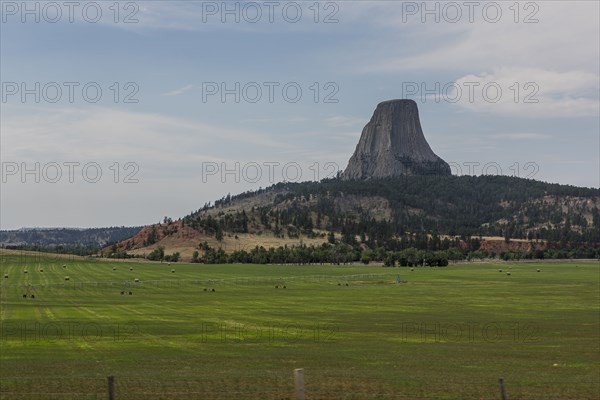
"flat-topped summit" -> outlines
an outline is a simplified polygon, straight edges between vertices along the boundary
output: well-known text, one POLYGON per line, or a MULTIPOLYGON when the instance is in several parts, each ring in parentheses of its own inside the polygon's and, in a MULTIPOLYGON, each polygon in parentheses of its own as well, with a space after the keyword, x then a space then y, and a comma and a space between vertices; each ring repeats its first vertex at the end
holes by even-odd
POLYGON ((355 179, 360 180, 405 175, 451 175, 449 165, 432 151, 423 134, 421 126, 416 102, 412 100, 399 99, 386 101, 379 103, 371 119, 363 129, 359 142, 354 153, 350 159, 346 169, 342 175, 342 179, 355 179))

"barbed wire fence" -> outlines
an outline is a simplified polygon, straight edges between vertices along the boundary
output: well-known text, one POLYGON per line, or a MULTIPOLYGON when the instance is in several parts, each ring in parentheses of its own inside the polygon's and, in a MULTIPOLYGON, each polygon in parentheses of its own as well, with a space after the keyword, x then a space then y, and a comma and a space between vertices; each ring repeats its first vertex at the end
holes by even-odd
POLYGON ((170 378, 147 376, 111 376, 107 377, 89 376, 54 377, 0 377, 0 400, 34 399, 39 400, 87 400, 98 399, 107 400, 168 399, 172 400, 195 399, 213 399, 218 400, 233 399, 282 400, 341 399, 371 400, 375 399, 420 400, 457 399, 464 400, 501 399, 537 400, 598 399, 600 381, 587 381, 515 382, 505 381, 502 377, 484 382, 462 381, 442 381, 436 384, 399 378, 400 384, 391 386, 375 379, 358 376, 321 374, 317 376, 304 373, 304 369, 296 369, 287 374, 260 374, 256 376, 224 376, 217 378, 170 378))

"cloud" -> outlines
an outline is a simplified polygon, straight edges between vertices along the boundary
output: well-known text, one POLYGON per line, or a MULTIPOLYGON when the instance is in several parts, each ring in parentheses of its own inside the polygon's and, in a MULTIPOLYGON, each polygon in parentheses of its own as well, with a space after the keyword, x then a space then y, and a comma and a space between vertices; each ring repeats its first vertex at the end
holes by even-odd
POLYGON ((535 133, 524 132, 522 133, 511 133, 495 134, 491 136, 497 139, 514 140, 518 141, 525 140, 545 140, 550 138, 550 136, 545 134, 535 133))
POLYGON ((232 158, 237 144, 239 151, 254 151, 258 153, 285 149, 291 147, 263 133, 230 128, 154 113, 133 112, 104 107, 66 108, 57 109, 29 108, 4 113, 1 123, 2 135, 2 158, 6 160, 12 159, 21 161, 62 160, 82 159, 87 160, 113 160, 144 161, 162 166, 168 165, 179 165, 191 162, 220 161, 232 158))
POLYGON ((303 123, 307 122, 311 120, 311 118, 305 116, 297 115, 287 115, 283 116, 272 116, 260 118, 245 118, 240 120, 241 122, 248 123, 258 123, 262 124, 273 123, 284 123, 288 124, 293 123, 291 124, 303 123))
MULTIPOLYGON (((312 32, 316 29, 326 29, 337 24, 335 20, 339 20, 341 12, 339 2, 320 3, 316 6, 310 2, 261 2, 237 0, 228 2, 214 1, 195 2, 191 1, 175 1, 161 2, 149 1, 141 2, 135 16, 139 21, 134 24, 119 24, 122 28, 132 30, 163 30, 197 32, 217 31, 260 32, 271 32, 275 30, 288 31, 308 31, 312 32)), ((107 23, 111 21, 102 21, 107 23)))
POLYGON ((408 19, 403 4, 395 8, 369 9, 377 15, 380 22, 375 45, 363 50, 362 63, 352 63, 356 74, 384 74, 417 77, 429 88, 434 86, 435 77, 450 77, 440 84, 474 82, 481 85, 490 82, 500 83, 504 96, 496 103, 480 98, 468 102, 466 94, 456 104, 471 111, 492 113, 511 116, 554 117, 574 117, 595 116, 599 114, 600 56, 600 7, 598 2, 518 2, 519 15, 515 14, 515 2, 500 2, 503 17, 496 23, 490 23, 483 17, 482 10, 486 3, 480 3, 474 14, 474 21, 470 22, 464 8, 462 18, 456 23, 447 22, 448 15, 443 12, 445 5, 441 2, 424 3, 413 2, 419 11, 408 19), (434 21, 436 15, 426 14, 421 8, 433 9, 435 5, 440 9, 440 23, 434 21), (517 102, 511 89, 516 81, 520 85, 517 102), (534 23, 524 23, 528 16, 533 16, 534 23), (524 87, 529 82, 534 84, 524 87))
POLYGON ((498 23, 487 22, 479 12, 472 23, 465 17, 454 23, 443 22, 435 23, 431 16, 423 24, 418 15, 406 22, 402 20, 403 16, 400 10, 394 13, 389 11, 380 17, 389 25, 387 53, 367 65, 372 72, 398 72, 412 70, 456 70, 468 68, 478 70, 509 66, 545 68, 550 65, 560 70, 573 67, 573 59, 586 70, 597 70, 599 50, 598 42, 599 2, 537 2, 536 23, 524 23, 525 13, 522 8, 518 23, 514 23, 514 11, 508 8, 514 3, 502 3, 503 15, 498 23), (413 40, 418 42, 419 46, 411 46, 413 40))
POLYGON ((337 115, 333 116, 325 118, 325 124, 330 127, 338 128, 343 127, 357 127, 363 126, 367 121, 362 118, 352 116, 337 115))
POLYGON ((163 95, 168 96, 175 96, 180 95, 193 89, 195 87, 192 85, 187 85, 183 87, 166 93, 163 95))
POLYGON ((598 115, 600 110, 598 95, 600 88, 600 75, 580 70, 574 70, 562 72, 538 68, 495 68, 488 72, 466 75, 457 79, 447 92, 442 94, 442 99, 448 100, 459 106, 471 111, 530 117, 566 118, 592 116, 598 115))

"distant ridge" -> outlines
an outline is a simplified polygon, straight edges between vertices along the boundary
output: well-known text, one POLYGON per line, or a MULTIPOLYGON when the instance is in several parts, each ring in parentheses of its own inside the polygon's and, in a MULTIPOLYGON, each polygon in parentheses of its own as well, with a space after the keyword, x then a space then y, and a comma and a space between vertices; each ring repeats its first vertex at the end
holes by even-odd
POLYGON ((0 231, 0 246, 29 246, 33 245, 45 247, 54 247, 61 246, 68 247, 79 246, 102 247, 108 244, 117 242, 136 234, 142 227, 108 227, 104 228, 21 228, 17 230, 4 230, 0 231))

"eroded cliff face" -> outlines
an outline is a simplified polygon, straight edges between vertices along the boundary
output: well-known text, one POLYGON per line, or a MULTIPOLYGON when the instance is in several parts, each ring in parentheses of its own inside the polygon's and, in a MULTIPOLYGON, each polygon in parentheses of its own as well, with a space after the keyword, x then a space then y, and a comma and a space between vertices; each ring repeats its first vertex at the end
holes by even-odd
POLYGON ((343 179, 363 180, 373 178, 379 178, 403 175, 451 175, 449 165, 432 151, 423 134, 419 118, 417 104, 412 100, 392 100, 379 103, 371 119, 363 129, 361 137, 355 151, 342 175, 343 179))

